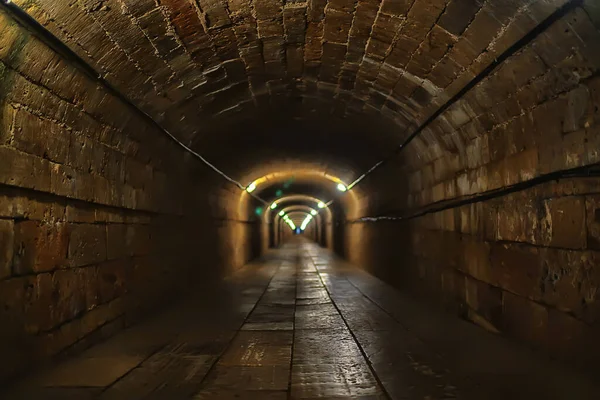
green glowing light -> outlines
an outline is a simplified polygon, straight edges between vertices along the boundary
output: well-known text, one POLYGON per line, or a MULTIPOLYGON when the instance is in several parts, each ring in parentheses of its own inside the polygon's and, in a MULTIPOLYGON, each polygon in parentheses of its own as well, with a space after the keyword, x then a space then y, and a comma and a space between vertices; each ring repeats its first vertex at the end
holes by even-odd
POLYGON ((249 193, 253 192, 256 188, 256 183, 254 182, 252 182, 246 189, 247 192, 249 193))
POLYGON ((319 209, 320 207, 321 209, 326 207, 326 204, 321 201, 319 201, 318 205, 319 209))
POLYGON ((344 184, 340 183, 338 183, 337 188, 339 191, 344 192, 348 189, 347 188, 344 184))
POLYGON ((285 214, 283 210, 282 209, 279 213, 279 216, 283 217, 285 214))
POLYGON ((257 207, 255 210, 255 214, 259 216, 262 214, 263 210, 263 208, 261 207, 257 207))
POLYGON ((276 194, 276 197, 281 197, 283 195, 283 191, 279 189, 280 190, 277 190, 275 194, 276 194))
POLYGON ((275 202, 273 202, 270 207, 272 209, 278 208, 277 207, 277 203, 275 202))
POLYGON ((294 178, 292 177, 283 184, 283 188, 286 189, 290 187, 293 183, 294 182, 294 178))
POLYGON ((316 216, 317 215, 317 211, 315 210, 311 210, 311 215, 316 216))

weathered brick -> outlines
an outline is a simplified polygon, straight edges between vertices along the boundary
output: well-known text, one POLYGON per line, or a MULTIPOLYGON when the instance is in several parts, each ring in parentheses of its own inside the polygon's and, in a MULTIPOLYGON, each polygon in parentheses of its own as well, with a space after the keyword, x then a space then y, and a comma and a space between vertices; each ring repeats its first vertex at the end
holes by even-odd
POLYGON ((491 246, 490 260, 491 258, 491 278, 494 285, 500 287, 504 290, 526 297, 533 296, 539 299, 540 291, 540 284, 542 276, 542 269, 540 263, 539 249, 533 247, 518 245, 495 244, 491 246))
POLYGON ((461 255, 462 259, 459 265, 459 269, 476 279, 484 282, 493 283, 492 276, 493 273, 490 262, 490 245, 487 243, 476 239, 466 238, 462 242, 462 248, 461 255))
POLYGON ((66 266, 66 261, 68 242, 68 234, 66 225, 63 223, 54 223, 39 221, 20 221, 14 224, 14 256, 13 267, 15 274, 25 274, 35 272, 40 272, 49 271, 66 266))
POLYGON ((35 276, 31 281, 32 291, 31 295, 27 300, 25 307, 25 329, 30 333, 37 333, 50 330, 62 321, 58 318, 56 299, 57 294, 53 279, 53 275, 49 273, 43 273, 35 276))
POLYGON ((597 310, 595 314, 593 308, 596 299, 596 294, 600 285, 599 275, 595 270, 594 264, 596 257, 592 252, 568 251, 560 249, 542 249, 540 253, 543 263, 541 287, 542 293, 541 301, 559 310, 570 313, 589 320, 597 317, 597 310))
POLYGON ((100 296, 98 286, 99 277, 98 274, 98 269, 95 267, 88 268, 80 268, 78 272, 79 272, 79 278, 81 282, 81 289, 84 293, 86 310, 88 312, 96 307, 100 304, 100 296))
POLYGON ((580 197, 564 197, 548 200, 546 203, 549 210, 551 224, 550 228, 552 233, 551 237, 550 246, 580 249, 586 247, 586 239, 587 239, 585 218, 585 200, 580 197))
POLYGON ((408 0, 382 0, 381 10, 382 12, 394 15, 399 15, 397 16, 405 15, 408 11, 413 2, 414 1, 408 0))
POLYGON ((60 201, 51 201, 47 196, 34 196, 28 195, 24 192, 18 189, 11 189, 5 188, 0 195, 0 216, 10 218, 36 220, 41 221, 59 221, 63 219, 65 212, 64 202, 60 201))
POLYGON ((106 226, 107 232, 107 255, 108 259, 114 259, 128 256, 130 251, 129 246, 130 244, 127 239, 127 234, 128 230, 126 224, 109 224, 106 226))
POLYGON ((38 117, 23 110, 18 110, 16 113, 13 129, 12 139, 11 143, 16 148, 27 153, 42 157, 55 162, 66 163, 70 144, 70 133, 62 131, 58 126, 48 121, 42 120, 38 117))
POLYGON ((98 263, 106 260, 107 256, 106 239, 106 228, 104 225, 84 224, 71 224, 69 227, 69 235, 68 258, 69 265, 73 267, 82 266, 98 263))
POLYGON ((590 94, 586 86, 581 85, 568 93, 567 98, 567 108, 565 114, 565 119, 563 123, 563 132, 573 132, 590 125, 590 121, 588 119, 591 115, 591 110, 589 101, 590 99, 590 94))
POLYGON ((482 5, 483 1, 479 0, 451 0, 440 18, 438 24, 449 32, 455 35, 460 35, 466 28, 482 5))
POLYGON ((12 220, 0 220, 0 280, 6 278, 11 275, 13 258, 14 236, 14 225, 12 220))
POLYGON ((264 20, 258 20, 257 23, 258 34, 260 38, 280 37, 283 35, 284 29, 283 20, 264 20))
POLYGON ((55 303, 56 313, 56 320, 60 322, 72 319, 86 310, 86 292, 80 269, 57 270, 53 275, 53 280, 58 299, 55 303))
POLYGON ((465 300, 468 306, 477 312, 478 315, 482 317, 495 328, 497 329, 502 326, 502 313, 503 309, 502 294, 502 290, 496 287, 490 285, 467 277, 465 280, 465 288, 466 292, 465 296, 465 300))
POLYGON ((586 218, 585 218, 587 226, 587 244, 590 249, 600 250, 600 196, 587 196, 586 199, 586 218))
MULTIPOLYGON (((12 106, 0 103, 0 145, 7 145, 10 141, 12 137, 13 133, 14 125, 15 125, 14 121, 17 111, 12 106)), ((0 69, 0 77, 2 73, 1 66, 0 69)))
POLYGON ((6 147, 0 146, 0 183, 8 185, 34 189, 48 192, 50 189, 50 164, 46 160, 6 147))
POLYGON ((69 204, 66 208, 66 221, 71 222, 77 222, 92 223, 96 222, 96 211, 93 207, 78 206, 69 204))
POLYGON ((348 36, 354 15, 328 8, 326 11, 325 20, 325 25, 323 39, 328 42, 343 43, 347 43, 348 36))
POLYGON ((123 295, 127 292, 129 281, 128 277, 133 267, 133 263, 132 259, 121 259, 100 264, 97 269, 97 280, 98 300, 101 305, 123 295))

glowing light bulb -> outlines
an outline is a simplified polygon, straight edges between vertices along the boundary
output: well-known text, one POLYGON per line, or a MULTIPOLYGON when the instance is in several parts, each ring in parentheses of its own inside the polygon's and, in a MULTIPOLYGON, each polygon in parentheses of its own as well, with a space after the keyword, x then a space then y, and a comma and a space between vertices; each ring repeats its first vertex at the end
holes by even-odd
POLYGON ((254 182, 252 182, 246 189, 247 192, 249 193, 253 192, 256 188, 256 183, 254 182))
POLYGON ((344 184, 340 183, 338 183, 337 188, 339 191, 344 192, 347 190, 346 186, 344 184))
POLYGON ((282 209, 279 213, 279 216, 283 217, 285 214, 283 210, 282 209))
POLYGON ((290 219, 286 217, 288 216, 284 217, 285 222, 289 225, 292 230, 295 230, 296 228, 296 227, 292 220, 290 220, 290 219))
POLYGON ((277 208, 277 203, 275 202, 271 204, 270 208, 273 209, 277 208))
POLYGON ((319 209, 320 207, 321 209, 326 207, 326 204, 321 201, 319 201, 318 205, 319 209))
POLYGON ((311 215, 316 216, 317 215, 317 211, 315 210, 311 210, 311 215))
POLYGON ((301 230, 305 230, 306 226, 309 224, 312 219, 312 215, 309 214, 304 220, 301 226, 301 230))

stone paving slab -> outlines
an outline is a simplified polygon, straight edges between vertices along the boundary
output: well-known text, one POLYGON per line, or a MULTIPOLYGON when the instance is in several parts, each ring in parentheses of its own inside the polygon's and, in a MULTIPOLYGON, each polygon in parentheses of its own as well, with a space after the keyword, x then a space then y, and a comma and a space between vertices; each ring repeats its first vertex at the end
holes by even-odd
POLYGON ((145 359, 139 356, 119 355, 112 356, 81 358, 74 358, 57 366, 39 378, 38 383, 43 386, 48 387, 108 387, 140 364, 145 359))
POLYGON ((207 297, 199 294, 171 310, 125 331, 106 341, 15 386, 3 399, 99 399, 103 400, 168 399, 278 400, 289 399, 405 399, 424 400, 447 399, 564 399, 575 400, 600 399, 598 384, 558 365, 539 358, 531 352, 474 326, 420 304, 375 278, 333 256, 327 251, 305 241, 296 241, 270 253, 272 258, 242 269, 207 297))

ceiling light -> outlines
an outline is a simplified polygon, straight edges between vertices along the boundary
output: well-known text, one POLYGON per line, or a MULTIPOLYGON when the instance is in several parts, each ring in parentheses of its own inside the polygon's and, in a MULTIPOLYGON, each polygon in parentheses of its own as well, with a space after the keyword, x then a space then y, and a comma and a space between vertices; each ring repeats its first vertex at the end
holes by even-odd
POLYGON ((317 215, 317 211, 315 210, 311 210, 311 215, 316 216, 317 215))
POLYGON ((337 188, 339 191, 344 192, 348 189, 347 188, 344 184, 340 183, 338 183, 337 188))
POLYGON ((312 217, 309 213, 305 219, 302 224, 301 226, 301 230, 305 230, 306 226, 309 224, 312 219, 312 217))
POLYGON ((273 202, 270 207, 272 209, 278 208, 277 207, 277 203, 275 202, 273 202))
POLYGON ((247 192, 249 193, 253 192, 256 188, 256 183, 254 182, 252 182, 246 189, 247 192))
POLYGON ((318 205, 319 209, 320 207, 321 209, 326 207, 326 204, 321 201, 319 201, 318 205))

